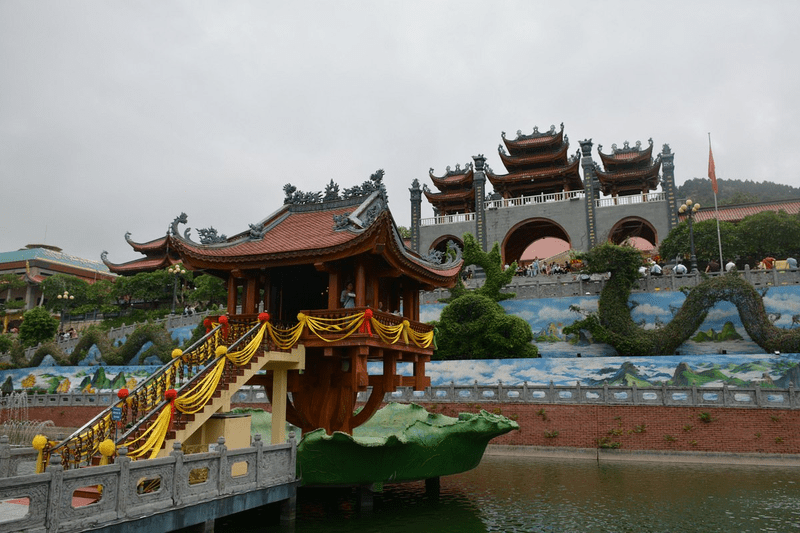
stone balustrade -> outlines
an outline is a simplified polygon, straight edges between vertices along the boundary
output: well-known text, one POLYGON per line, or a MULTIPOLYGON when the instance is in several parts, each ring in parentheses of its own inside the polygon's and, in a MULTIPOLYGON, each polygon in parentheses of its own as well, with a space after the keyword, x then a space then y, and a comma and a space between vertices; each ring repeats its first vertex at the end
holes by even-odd
MULTIPOLYGON (((578 384, 573 386, 537 385, 524 384, 511 386, 500 383, 493 385, 475 385, 454 385, 429 387, 422 391, 415 391, 410 387, 399 387, 397 391, 386 394, 384 401, 407 403, 513 403, 558 404, 626 405, 680 406, 693 407, 768 408, 793 409, 800 408, 800 396, 796 388, 782 389, 756 387, 677 387, 664 385, 660 387, 615 386, 604 385, 590 386, 578 384)), ((262 390, 253 388, 239 390, 232 399, 232 403, 243 404, 268 402, 262 390)), ((364 402, 369 398, 369 392, 359 392, 359 401, 364 402)))
POLYGON ((262 505, 294 498, 298 481, 296 474, 296 443, 292 432, 286 444, 267 445, 256 434, 250 447, 232 450, 227 449, 221 436, 213 451, 184 455, 178 442, 169 456, 148 460, 131 461, 123 447, 113 464, 65 471, 59 466, 60 459, 55 455, 45 472, 40 474, 19 474, 23 459, 36 462, 36 451, 31 449, 10 449, 7 438, 0 443, 0 505, 8 507, 0 518, 0 533, 15 531, 30 531, 75 532, 109 526, 115 531, 169 531, 262 505), (90 505, 76 505, 74 498, 84 492, 98 491, 100 499, 90 505), (27 505, 18 502, 26 498, 27 505), (15 499, 18 503, 4 503, 15 499))
MULTIPOLYGON (((515 299, 526 299, 572 297, 591 295, 599 295, 605 285, 606 277, 599 275, 585 276, 575 273, 548 276, 542 275, 533 277, 517 276, 500 292, 515 293, 515 299)), ((720 273, 698 273, 679 276, 673 273, 662 276, 643 276, 632 288, 633 293, 675 291, 696 286, 709 276, 725 275, 720 273)), ((800 284, 800 269, 772 270, 755 270, 747 268, 737 273, 757 288, 762 288, 795 285, 800 284)), ((440 298, 449 298, 450 292, 445 289, 421 292, 420 304, 437 303, 440 298)), ((477 288, 485 281, 480 278, 467 280, 466 288, 477 288)))

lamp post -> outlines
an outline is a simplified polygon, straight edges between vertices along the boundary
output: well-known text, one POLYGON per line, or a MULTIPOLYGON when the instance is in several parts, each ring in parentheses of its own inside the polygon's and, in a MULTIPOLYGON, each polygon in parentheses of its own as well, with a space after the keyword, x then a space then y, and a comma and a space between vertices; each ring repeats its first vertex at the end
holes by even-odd
POLYGON ((60 319, 61 321, 61 326, 60 328, 63 332, 64 322, 64 318, 65 310, 68 309, 70 301, 74 300, 74 295, 70 294, 66 289, 62 294, 57 294, 57 299, 62 300, 62 306, 60 319))
POLYGON ((171 313, 174 314, 177 301, 177 288, 178 280, 181 275, 186 274, 186 270, 182 268, 181 264, 175 264, 167 269, 168 273, 174 276, 173 291, 173 298, 172 302, 171 313))
POLYGON ((679 211, 680 214, 686 214, 688 218, 688 222, 690 235, 691 265, 691 273, 697 273, 697 260, 695 251, 695 247, 693 235, 693 216, 700 208, 700 203, 693 203, 691 199, 687 199, 684 204, 680 206, 679 211))

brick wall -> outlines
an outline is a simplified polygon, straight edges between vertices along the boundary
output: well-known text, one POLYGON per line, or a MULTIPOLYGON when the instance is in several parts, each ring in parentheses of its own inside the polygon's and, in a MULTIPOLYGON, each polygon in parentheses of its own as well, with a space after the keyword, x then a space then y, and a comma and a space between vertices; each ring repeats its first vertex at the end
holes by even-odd
MULTIPOLYGON (((614 406, 511 404, 483 404, 420 403, 430 412, 455 417, 461 412, 477 412, 482 409, 511 418, 519 423, 521 429, 493 439, 491 444, 591 448, 599 445, 627 450, 800 454, 800 410, 712 408, 646 406, 614 406), (701 420, 702 413, 709 414, 710 421, 701 420)), ((240 407, 254 407, 269 410, 269 404, 244 404, 240 407)))
MULTIPOLYGON (((800 454, 800 410, 712 408, 646 406, 614 406, 511 404, 467 404, 434 403, 422 405, 430 412, 456 417, 459 412, 477 412, 482 409, 511 418, 519 423, 520 429, 492 440, 492 444, 590 448, 600 445, 628 450, 722 452, 727 453, 761 453, 800 454), (702 413, 709 414, 710 421, 701 420, 702 413)), ((29 420, 52 420, 58 427, 79 427, 102 410, 98 407, 59 407, 53 408, 29 408, 29 420)), ((270 410, 269 404, 240 404, 239 406, 270 410)))

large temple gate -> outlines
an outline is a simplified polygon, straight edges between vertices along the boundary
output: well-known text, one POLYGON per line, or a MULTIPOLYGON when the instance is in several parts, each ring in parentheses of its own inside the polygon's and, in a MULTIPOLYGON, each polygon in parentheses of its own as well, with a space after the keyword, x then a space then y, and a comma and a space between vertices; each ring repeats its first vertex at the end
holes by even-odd
POLYGON ((630 237, 641 237, 656 247, 662 237, 679 223, 675 195, 673 154, 667 144, 654 158, 652 139, 645 148, 638 141, 633 147, 626 141, 621 149, 614 144, 608 154, 598 144, 597 155, 603 166, 592 160, 592 140, 580 141, 580 150, 568 156, 569 142, 562 123, 560 131, 553 126, 546 133, 537 130, 528 135, 517 132, 516 140, 505 137, 497 152, 508 172, 504 175, 493 172, 483 155, 473 157, 473 163, 446 169, 445 176, 435 176, 432 168, 428 175, 439 193, 414 180, 411 190, 412 220, 412 248, 424 254, 441 241, 443 235, 462 235, 466 232, 473 233, 486 251, 496 242, 501 243, 505 263, 519 259, 527 245, 547 235, 566 240, 576 251, 586 251, 603 241, 621 242, 630 237), (435 217, 422 219, 420 206, 423 193, 434 208, 435 217), (486 180, 491 183, 494 193, 486 194, 486 180))

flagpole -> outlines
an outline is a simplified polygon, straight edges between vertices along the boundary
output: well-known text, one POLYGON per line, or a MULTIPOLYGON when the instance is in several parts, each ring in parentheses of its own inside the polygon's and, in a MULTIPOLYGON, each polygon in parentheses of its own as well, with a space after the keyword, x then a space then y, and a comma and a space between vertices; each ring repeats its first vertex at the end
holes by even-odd
POLYGON ((714 200, 715 214, 717 229, 720 264, 720 272, 724 272, 724 262, 722 250, 720 229, 717 200, 717 189, 718 191, 715 172, 715 166, 712 153, 710 132, 708 133, 709 143, 709 177, 712 182, 712 188, 714 195, 714 200))

